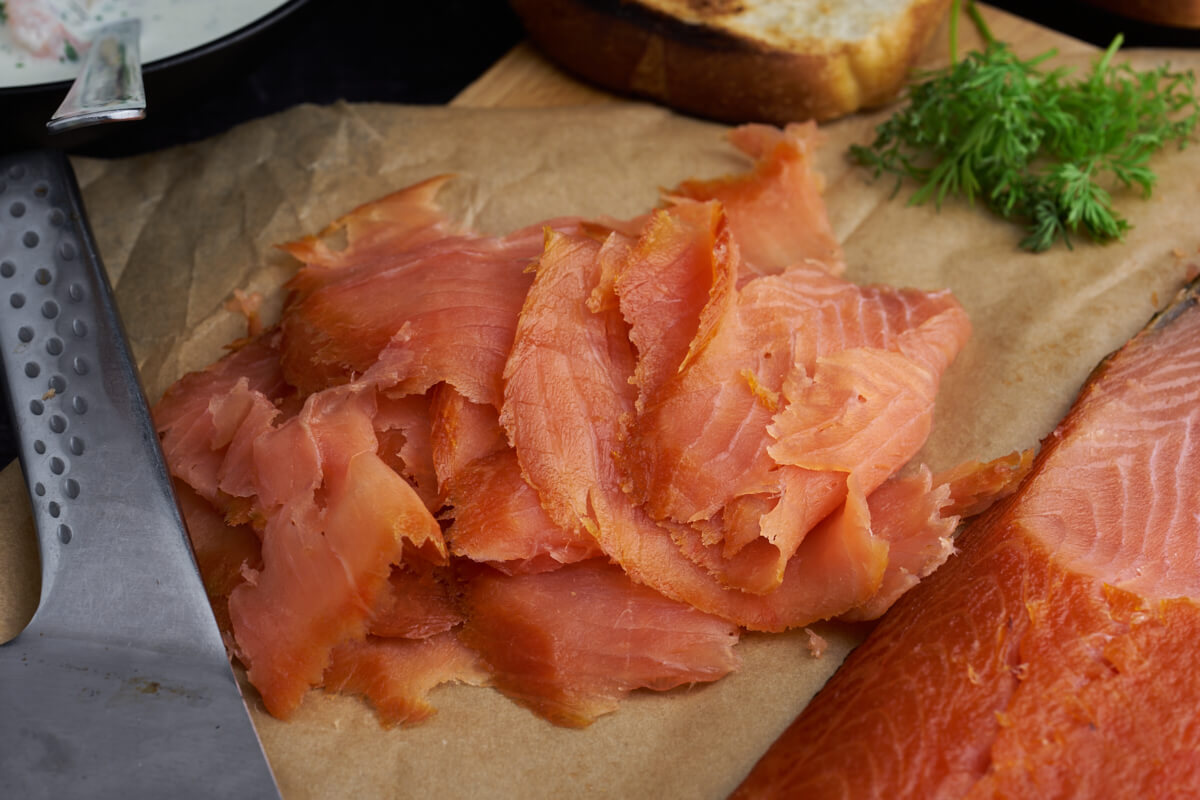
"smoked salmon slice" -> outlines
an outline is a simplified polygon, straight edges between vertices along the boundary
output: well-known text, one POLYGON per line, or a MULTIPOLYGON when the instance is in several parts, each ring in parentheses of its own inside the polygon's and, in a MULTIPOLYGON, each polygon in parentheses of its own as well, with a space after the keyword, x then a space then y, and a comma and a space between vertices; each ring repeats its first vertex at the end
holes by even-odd
POLYGON ((452 176, 440 174, 358 207, 334 221, 319 234, 281 245, 282 249, 306 265, 288 284, 293 289, 307 294, 328 281, 343 277, 331 268, 347 268, 371 263, 451 236, 459 232, 456 225, 445 214, 436 201, 437 193, 452 176), (332 243, 339 234, 345 237, 344 248, 335 248, 332 243))
POLYGON ((729 133, 730 141, 755 161, 752 171, 711 180, 689 180, 667 193, 668 199, 719 200, 730 217, 730 225, 742 251, 744 262, 741 279, 779 272, 798 264, 817 266, 833 274, 844 272, 843 254, 828 219, 822 197, 823 179, 813 166, 814 153, 820 142, 820 134, 814 122, 788 124, 784 129, 758 124, 740 126, 729 133))
MULTIPOLYGON (((928 376, 917 388, 923 409, 944 365, 965 342, 970 330, 966 315, 948 292, 903 291, 884 287, 859 287, 814 269, 796 268, 783 275, 758 279, 741 290, 727 318, 702 353, 674 375, 672 383, 651 399, 630 427, 621 459, 634 493, 654 517, 689 522, 706 519, 738 495, 773 490, 775 481, 768 474, 781 462, 818 470, 800 462, 803 446, 789 447, 788 436, 801 436, 808 428, 796 417, 805 408, 781 393, 818 395, 822 385, 870 400, 875 393, 849 392, 849 383, 838 378, 852 379, 855 362, 865 358, 886 361, 879 351, 892 352, 928 376), (923 364, 912 357, 921 341, 938 349, 944 359, 923 364), (776 426, 777 435, 768 436, 768 426, 776 426), (767 452, 774 445, 778 458, 767 452)), ((869 409, 844 404, 841 397, 831 397, 822 411, 869 415, 869 409)), ((891 460, 892 471, 907 459, 891 460)))
POLYGON ((590 300, 594 312, 606 301, 617 299, 622 314, 630 326, 629 338, 639 354, 632 381, 638 388, 638 409, 643 408, 648 397, 653 397, 668 380, 702 352, 736 298, 733 288, 741 259, 720 203, 681 202, 669 211, 656 211, 648 218, 640 236, 626 246, 621 237, 614 237, 603 254, 601 280, 590 300))
POLYGON ((433 434, 435 465, 449 507, 444 518, 453 520, 445 532, 452 554, 491 565, 507 574, 542 571, 602 555, 594 538, 579 529, 560 526, 546 513, 536 492, 524 479, 515 451, 508 445, 495 408, 470 402, 446 383, 435 389, 433 434))
POLYGON ((425 394, 394 396, 383 392, 378 398, 373 424, 379 444, 379 456, 398 473, 408 479, 432 513, 437 513, 444 501, 439 488, 433 457, 433 445, 431 439, 431 398, 425 394))
MULTIPOLYGON (((168 389, 154 408, 154 415, 166 461, 172 475, 184 481, 203 498, 224 510, 230 508, 231 473, 249 464, 248 454, 244 450, 255 432, 288 414, 284 409, 293 407, 294 390, 284 380, 279 362, 279 335, 275 331, 263 335, 228 354, 204 370, 187 374, 168 389), (240 457, 227 464, 227 453, 237 437, 240 457), (251 415, 248 430, 238 431, 251 415)), ((233 494, 246 494, 241 481, 233 494)))
POLYGON ((366 635, 369 617, 388 581, 392 566, 402 561, 405 540, 432 560, 446 555, 440 528, 414 489, 379 458, 372 423, 374 392, 362 386, 340 388, 310 396, 301 414, 257 438, 254 449, 260 499, 266 519, 263 531, 262 570, 253 571, 230 593, 229 606, 238 653, 270 713, 285 719, 295 710, 309 689, 319 685, 334 647, 345 641, 362 639, 366 635))
POLYGON ((665 690, 692 683, 713 681, 736 669, 741 663, 733 648, 738 639, 738 627, 633 583, 620 569, 600 559, 535 574, 506 576, 481 567, 464 584, 467 621, 461 634, 464 641, 481 654, 499 691, 561 726, 582 727, 617 708, 618 701, 637 688, 665 690))
POLYGON ((284 334, 282 365, 288 381, 305 394, 348 381, 365 372, 393 340, 410 343, 414 357, 405 391, 420 394, 440 380, 448 380, 474 402, 498 402, 499 374, 511 343, 512 329, 530 280, 524 269, 541 251, 541 232, 504 241, 474 237, 440 240, 415 251, 407 251, 380 262, 372 270, 344 269, 311 292, 293 294, 285 306, 281 323, 284 334))
POLYGON ((1021 489, 970 524, 955 543, 961 553, 903 597, 749 774, 735 798, 1190 797, 1200 795, 1200 727, 1194 710, 1200 699, 1200 673, 1195 668, 1194 644, 1200 627, 1200 392, 1200 284, 1193 282, 1171 306, 1093 372, 1069 413, 1045 443, 1021 489))
MULTIPOLYGON (((500 372, 511 343, 516 320, 531 279, 526 269, 542 252, 543 226, 532 226, 499 238, 465 234, 431 239, 417 235, 415 247, 407 247, 411 237, 401 237, 399 246, 378 230, 374 221, 357 225, 359 216, 374 217, 373 204, 353 212, 344 224, 351 243, 335 257, 325 255, 325 246, 290 247, 291 253, 328 259, 307 265, 288 285, 291 290, 282 313, 282 364, 285 378, 304 394, 346 382, 367 371, 387 345, 405 347, 412 357, 397 387, 407 394, 421 394, 440 381, 449 382, 473 402, 500 405, 500 372), (363 244, 353 237, 358 232, 367 239, 363 244)), ((545 223, 568 231, 578 227, 578 221, 563 219, 545 223)))
POLYGON ((447 492, 460 470, 476 460, 489 456, 508 447, 508 442, 499 421, 499 411, 494 406, 470 402, 450 385, 442 383, 431 389, 431 453, 440 491, 447 492))
POLYGON ((208 597, 221 632, 227 639, 232 636, 232 623, 229 617, 228 598, 234 588, 243 581, 247 570, 253 571, 261 569, 261 542, 249 525, 229 525, 221 513, 203 499, 185 482, 175 479, 174 486, 181 512, 186 524, 195 557, 208 597))
POLYGON ((632 409, 637 390, 628 382, 635 363, 627 325, 612 302, 593 312, 588 301, 601 278, 602 253, 624 245, 616 233, 602 244, 587 236, 550 232, 520 318, 516 337, 504 371, 505 395, 499 419, 516 450, 522 472, 538 492, 543 506, 554 523, 569 530, 589 529, 595 535, 589 510, 595 495, 617 485, 618 475, 611 455, 618 436, 621 417, 632 409))
POLYGON ((579 529, 561 527, 552 520, 542 506, 535 490, 523 479, 515 451, 507 448, 492 455, 476 460, 456 474, 448 495, 454 521, 445 533, 453 555, 488 564, 505 573, 540 572, 603 555, 594 537, 579 529))
POLYGON ((479 686, 488 684, 489 676, 475 652, 463 645, 455 634, 446 632, 419 639, 369 638, 344 642, 334 649, 323 678, 323 686, 327 692, 361 695, 370 701, 384 727, 423 721, 436 711, 427 698, 429 691, 441 684, 455 682, 479 686))
POLYGON ((433 565, 419 559, 411 559, 392 570, 387 584, 370 613, 368 633, 376 637, 418 639, 450 631, 464 620, 450 591, 453 580, 449 567, 433 565))

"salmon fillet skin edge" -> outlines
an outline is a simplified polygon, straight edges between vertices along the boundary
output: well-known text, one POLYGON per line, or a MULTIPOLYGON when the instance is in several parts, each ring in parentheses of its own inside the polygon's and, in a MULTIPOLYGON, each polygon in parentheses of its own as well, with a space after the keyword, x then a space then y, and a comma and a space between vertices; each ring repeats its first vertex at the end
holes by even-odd
POLYGON ((732 796, 736 798, 1200 798, 1200 309, 1199 278, 1137 335, 1096 367, 1067 416, 1048 437, 1021 489, 970 523, 955 542, 960 552, 898 602, 825 687, 767 752, 732 796))

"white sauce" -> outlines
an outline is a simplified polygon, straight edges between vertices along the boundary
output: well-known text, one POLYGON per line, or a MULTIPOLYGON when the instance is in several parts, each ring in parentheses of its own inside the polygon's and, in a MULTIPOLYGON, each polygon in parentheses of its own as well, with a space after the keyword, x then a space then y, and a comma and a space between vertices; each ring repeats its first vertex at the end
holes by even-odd
MULTIPOLYGON (((286 0, 89 0, 58 0, 52 4, 60 9, 57 14, 71 33, 83 41, 89 38, 88 31, 98 25, 129 17, 138 17, 142 20, 141 59, 144 65, 179 54, 221 38, 257 20, 285 4, 286 0)), ((37 57, 23 50, 13 40, 8 25, 0 23, 0 89, 75 79, 80 64, 63 55, 54 57, 37 57)))

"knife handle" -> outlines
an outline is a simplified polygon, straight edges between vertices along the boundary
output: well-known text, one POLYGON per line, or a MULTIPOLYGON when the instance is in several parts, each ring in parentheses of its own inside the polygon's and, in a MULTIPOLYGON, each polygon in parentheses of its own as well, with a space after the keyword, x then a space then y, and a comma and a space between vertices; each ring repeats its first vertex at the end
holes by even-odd
POLYGON ((155 633, 145 646, 211 650, 220 645, 142 391, 70 164, 62 153, 43 151, 0 158, 0 358, 19 455, 29 490, 42 563, 42 588, 39 606, 28 630, 139 643, 150 629, 155 633))

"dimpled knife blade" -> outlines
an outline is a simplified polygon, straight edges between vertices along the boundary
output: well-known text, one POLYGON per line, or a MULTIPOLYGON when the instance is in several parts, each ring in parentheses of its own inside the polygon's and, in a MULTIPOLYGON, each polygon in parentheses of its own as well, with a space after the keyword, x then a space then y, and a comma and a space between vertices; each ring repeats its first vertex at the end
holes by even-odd
POLYGON ((13 798, 203 797, 244 798, 280 796, 227 658, 188 542, 151 420, 69 162, 58 152, 38 152, 0 157, 0 359, 23 471, 28 485, 42 564, 42 589, 38 608, 28 627, 0 649, 0 793, 13 798))

